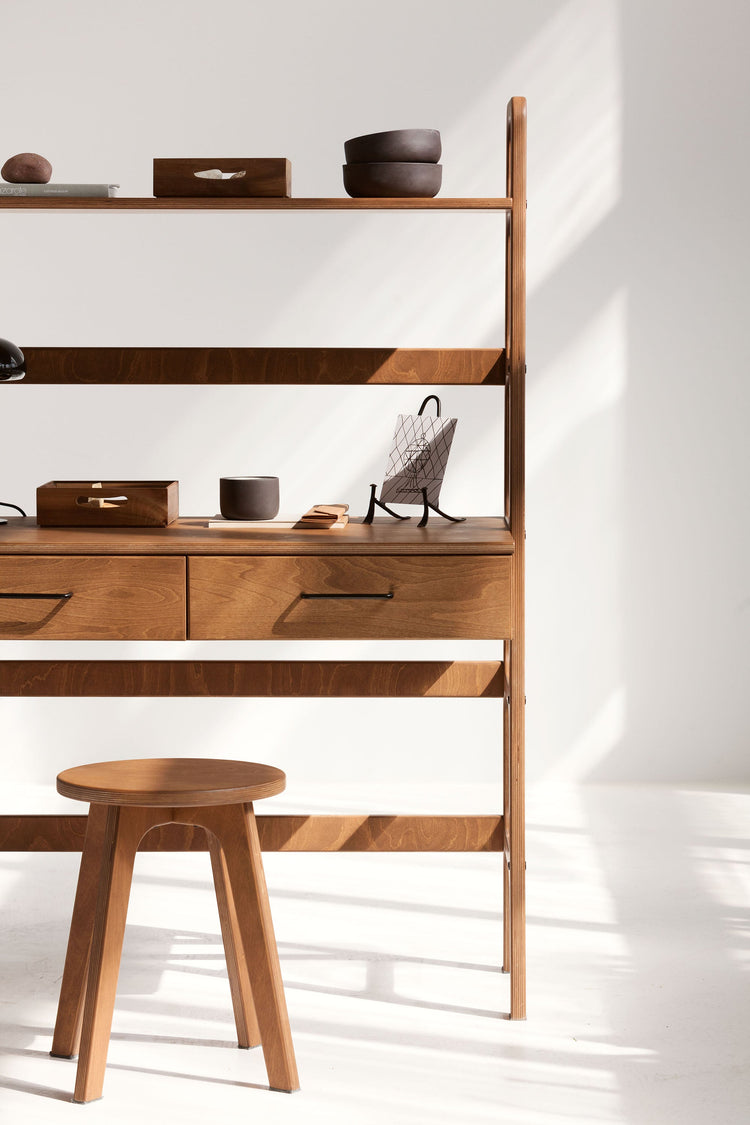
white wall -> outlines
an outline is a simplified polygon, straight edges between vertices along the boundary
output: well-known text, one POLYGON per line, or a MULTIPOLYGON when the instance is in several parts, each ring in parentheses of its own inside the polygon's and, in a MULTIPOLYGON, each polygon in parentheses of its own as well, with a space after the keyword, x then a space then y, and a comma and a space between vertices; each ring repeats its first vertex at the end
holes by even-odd
MULTIPOLYGON (((750 400, 742 366, 741 274, 748 252, 745 200, 748 80, 742 48, 750 17, 738 0, 705 11, 695 0, 574 0, 515 5, 499 1, 386 0, 378 4, 171 0, 117 4, 107 0, 5 0, 0 15, 2 41, 0 159, 27 149, 49 157, 57 181, 115 180, 125 195, 149 195, 153 156, 283 155, 292 159, 294 195, 340 195, 344 138, 377 129, 421 125, 442 130, 445 195, 504 195, 504 105, 517 92, 529 98, 529 777, 747 782, 744 680, 750 612, 744 423, 750 400)), ((24 345, 492 346, 502 343, 502 220, 483 215, 22 213, 0 214, 0 333, 24 345)), ((86 388, 21 386, 3 391, 2 497, 33 509, 35 485, 54 477, 177 477, 183 515, 216 511, 218 477, 225 473, 278 473, 288 511, 340 497, 362 512, 369 480, 380 479, 394 415, 417 404, 409 388, 86 388)), ((164 751, 266 757, 300 780, 417 780, 440 772, 458 746, 468 780, 498 781, 496 704, 454 701, 341 704, 341 720, 317 733, 331 709, 325 702, 2 700, 0 714, 15 770, 11 802, 70 762, 164 751)), ((444 409, 460 420, 443 498, 447 510, 476 515, 499 510, 500 427, 495 421, 496 389, 443 390, 444 409)), ((5 642, 0 656, 325 656, 341 653, 338 645, 51 645, 5 642)), ((499 647, 487 644, 349 644, 348 656, 494 657, 499 647)))

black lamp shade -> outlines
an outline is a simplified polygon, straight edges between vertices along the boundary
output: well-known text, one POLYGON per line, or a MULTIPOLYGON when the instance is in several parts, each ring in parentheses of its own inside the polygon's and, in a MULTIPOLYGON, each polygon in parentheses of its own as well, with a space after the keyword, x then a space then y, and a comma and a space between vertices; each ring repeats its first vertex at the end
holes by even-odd
POLYGON ((26 372, 25 360, 22 351, 10 341, 0 338, 0 381, 15 381, 23 379, 26 372))

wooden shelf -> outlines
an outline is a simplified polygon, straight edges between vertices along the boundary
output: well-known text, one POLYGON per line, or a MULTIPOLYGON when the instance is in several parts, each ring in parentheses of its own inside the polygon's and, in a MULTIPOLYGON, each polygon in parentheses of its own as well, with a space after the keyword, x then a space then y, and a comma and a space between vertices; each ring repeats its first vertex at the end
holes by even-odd
POLYGON ((275 385, 411 385, 502 385, 505 380, 505 351, 500 349, 304 348, 245 348, 77 347, 35 348, 22 345, 27 367, 26 379, 11 386, 40 384, 129 385, 142 384, 201 385, 244 384, 275 385))
POLYGON ((233 199, 125 197, 106 198, 40 197, 1 197, 0 210, 50 209, 169 210, 228 210, 233 211, 280 210, 332 210, 351 211, 374 210, 474 210, 493 211, 512 210, 512 200, 507 198, 419 198, 383 199, 335 197, 329 198, 263 198, 233 199))
POLYGON ((74 660, 55 660, 0 661, 0 695, 22 697, 132 697, 379 698, 502 698, 505 686, 503 664, 499 661, 296 661, 74 660))
MULTIPOLYGON (((502 852, 505 833, 503 817, 495 815, 452 816, 436 815, 409 816, 401 815, 259 815, 257 825, 262 851, 369 852, 502 852)), ((86 831, 87 816, 35 815, 2 815, 0 819, 0 851, 81 851, 86 831)), ((204 851, 207 847, 206 832, 187 825, 171 823, 150 831, 139 846, 139 851, 204 851)))

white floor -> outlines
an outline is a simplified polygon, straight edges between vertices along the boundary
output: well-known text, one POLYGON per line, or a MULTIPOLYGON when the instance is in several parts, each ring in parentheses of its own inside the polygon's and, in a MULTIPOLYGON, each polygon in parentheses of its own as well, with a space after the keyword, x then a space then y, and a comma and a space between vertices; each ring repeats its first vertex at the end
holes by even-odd
POLYGON ((250 1120, 274 1123, 512 1123, 745 1124, 750 1118, 750 1010, 746 974, 750 941, 750 794, 622 788, 533 791, 528 808, 529 1019, 508 1021, 508 978, 499 972, 500 904, 499 856, 267 855, 265 859, 302 1087, 294 1096, 268 1091, 261 1052, 237 1051, 206 855, 144 855, 138 858, 103 1099, 84 1108, 70 1103, 75 1063, 48 1057, 78 855, 0 854, 0 1117, 5 1125, 78 1121, 135 1122, 250 1120))

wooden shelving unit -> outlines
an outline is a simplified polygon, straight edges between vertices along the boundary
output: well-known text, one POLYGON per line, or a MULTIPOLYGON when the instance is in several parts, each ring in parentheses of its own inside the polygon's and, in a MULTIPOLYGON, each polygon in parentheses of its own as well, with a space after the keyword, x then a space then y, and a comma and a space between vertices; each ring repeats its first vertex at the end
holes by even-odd
MULTIPOLYGON (((165 529, 95 531, 39 529, 32 520, 12 519, 0 531, 0 591, 18 589, 26 574, 54 565, 55 582, 65 565, 82 590, 74 632, 66 634, 65 607, 18 632, 18 610, 4 619, 0 600, 0 636, 117 636, 118 624, 107 617, 102 568, 128 575, 139 558, 157 595, 169 578, 172 618, 188 639, 206 604, 215 596, 226 601, 218 614, 231 637, 248 635, 232 604, 236 582, 254 583, 254 569, 283 564, 292 574, 337 576, 351 571, 388 587, 393 575, 406 574, 406 598, 413 597, 422 633, 413 631, 410 613, 387 617, 392 600, 358 618, 352 603, 332 618, 294 618, 301 610, 294 600, 261 636, 290 638, 343 638, 490 637, 502 643, 502 659, 487 662, 183 661, 1 661, 0 693, 10 696, 172 695, 177 696, 494 697, 502 708, 503 810, 489 816, 258 817, 263 846, 280 850, 493 851, 503 854, 503 966, 510 974, 510 1017, 521 1020, 526 1014, 525 904, 524 695, 526 99, 513 97, 507 108, 507 197, 488 199, 375 200, 359 199, 0 199, 0 210, 454 211, 503 211, 506 231, 505 345, 494 349, 80 348, 23 348, 29 368, 25 384, 214 384, 493 384, 505 387, 505 482, 498 515, 449 526, 433 520, 424 529, 383 519, 368 527, 354 521, 336 540, 324 533, 208 531, 198 519, 183 519, 165 529), (433 578, 445 594, 435 613, 445 624, 434 627, 425 605, 433 578)), ((85 817, 0 816, 0 849, 80 849, 85 817)), ((202 844, 175 825, 151 840, 149 847, 194 849, 202 844)), ((144 613, 144 638, 155 622, 149 610, 144 613)))

